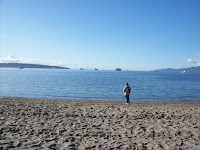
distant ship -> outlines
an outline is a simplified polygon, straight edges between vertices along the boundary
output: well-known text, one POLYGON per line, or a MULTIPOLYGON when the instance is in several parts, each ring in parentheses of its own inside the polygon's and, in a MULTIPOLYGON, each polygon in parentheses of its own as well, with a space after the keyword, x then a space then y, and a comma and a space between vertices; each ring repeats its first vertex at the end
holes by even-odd
POLYGON ((80 68, 80 70, 84 70, 84 68, 80 68))
POLYGON ((24 67, 19 67, 19 69, 24 69, 24 67))
POLYGON ((186 73, 185 69, 184 71, 181 71, 181 73, 186 73))
POLYGON ((96 67, 95 70, 98 70, 96 67))
POLYGON ((121 71, 123 69, 119 68, 116 68, 115 72, 116 71, 121 71))

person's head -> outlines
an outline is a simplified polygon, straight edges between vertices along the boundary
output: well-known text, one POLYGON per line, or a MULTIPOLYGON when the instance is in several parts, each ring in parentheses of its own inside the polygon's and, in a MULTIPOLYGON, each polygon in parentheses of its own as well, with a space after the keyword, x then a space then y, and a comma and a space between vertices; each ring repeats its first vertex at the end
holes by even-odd
POLYGON ((126 83, 127 86, 130 84, 126 83))

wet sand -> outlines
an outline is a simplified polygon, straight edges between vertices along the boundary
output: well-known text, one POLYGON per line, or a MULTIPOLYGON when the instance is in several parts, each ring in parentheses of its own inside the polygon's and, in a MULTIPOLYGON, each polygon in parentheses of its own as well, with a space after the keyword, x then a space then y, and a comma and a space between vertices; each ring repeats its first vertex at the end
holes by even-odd
POLYGON ((12 98, 0 98, 0 135, 0 149, 59 149, 63 150, 68 149, 78 149, 82 150, 87 149, 137 149, 141 150, 150 149, 163 149, 170 150, 174 149, 193 150, 200 150, 200 102, 131 102, 130 106, 122 102, 101 101, 53 100, 32 99, 12 98))

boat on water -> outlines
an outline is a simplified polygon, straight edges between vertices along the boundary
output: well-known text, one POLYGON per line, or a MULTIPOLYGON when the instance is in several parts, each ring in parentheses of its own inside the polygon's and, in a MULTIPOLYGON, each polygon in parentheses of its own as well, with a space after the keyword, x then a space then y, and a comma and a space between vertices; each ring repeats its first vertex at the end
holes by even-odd
POLYGON ((84 68, 80 68, 80 70, 84 70, 84 68))
POLYGON ((96 67, 95 70, 98 70, 96 67))
POLYGON ((19 69, 24 69, 24 67, 19 67, 19 69))
POLYGON ((121 71, 123 69, 119 68, 116 68, 115 72, 116 71, 121 71))
POLYGON ((185 69, 184 71, 181 71, 181 73, 186 73, 185 69))

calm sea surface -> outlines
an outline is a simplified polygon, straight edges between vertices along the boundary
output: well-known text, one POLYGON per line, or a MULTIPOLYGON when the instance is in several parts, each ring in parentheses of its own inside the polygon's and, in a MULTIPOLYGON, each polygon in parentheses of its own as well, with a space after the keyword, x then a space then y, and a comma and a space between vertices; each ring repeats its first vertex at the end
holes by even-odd
POLYGON ((130 97, 131 101, 200 101, 200 75, 175 73, 143 72, 121 71, 122 72, 114 71, 104 71, 74 70, 42 69, 0 69, 0 97, 17 97, 34 98, 57 99, 97 100, 106 100, 125 101, 125 98, 123 94, 123 88, 126 82, 128 82, 132 88, 132 92, 130 97))

